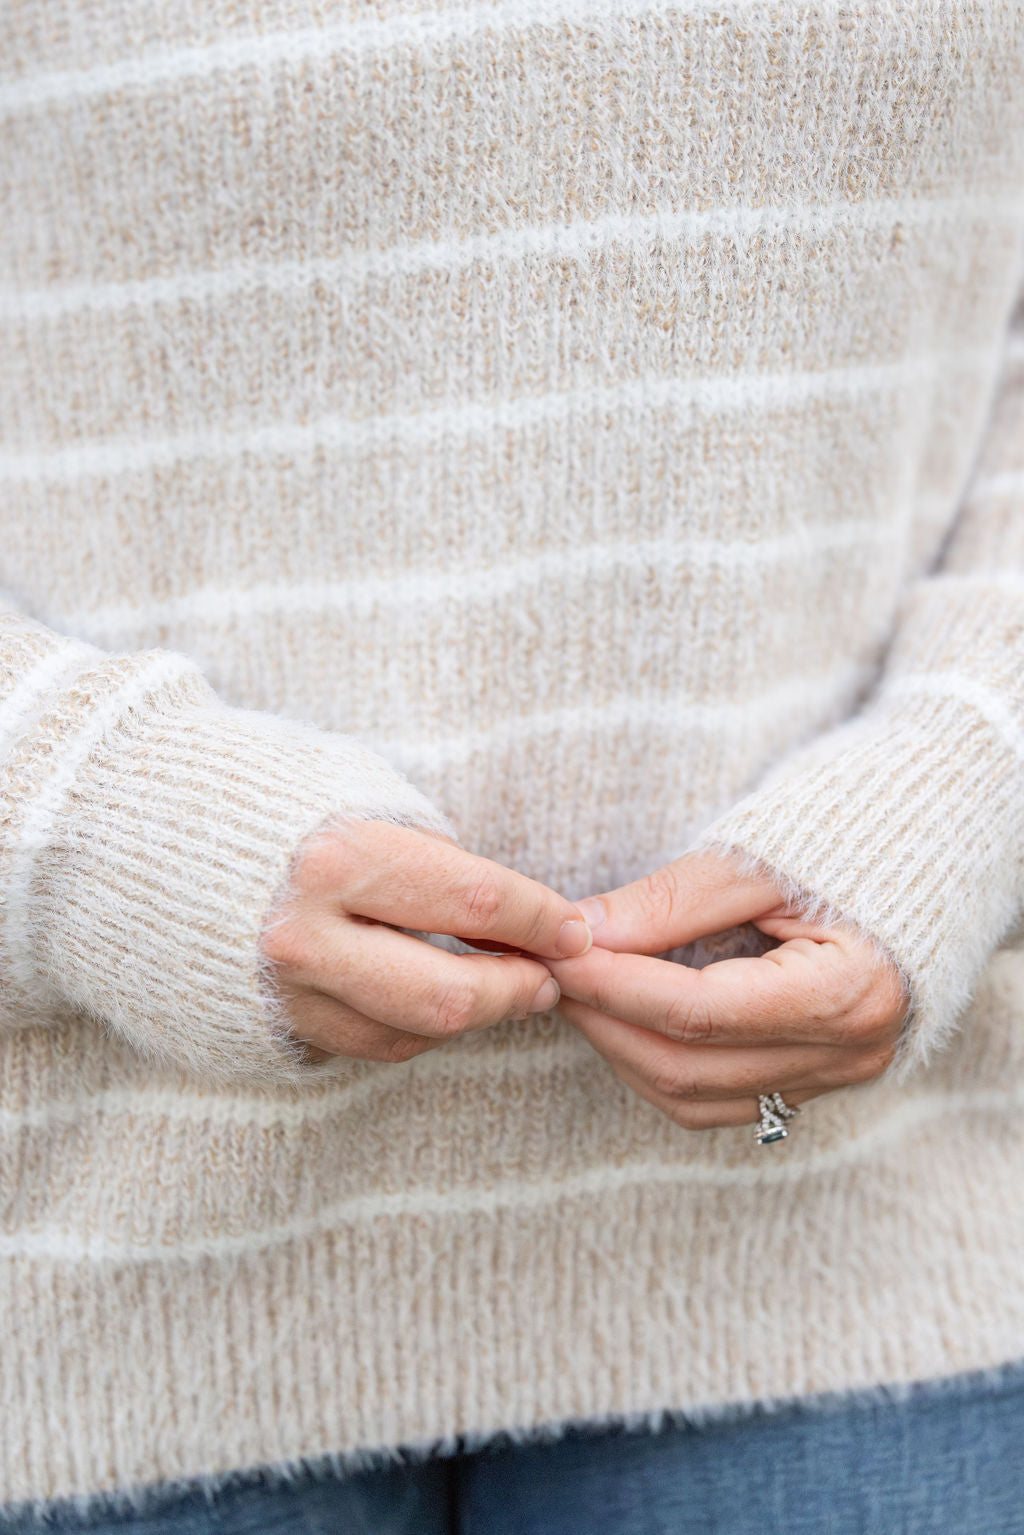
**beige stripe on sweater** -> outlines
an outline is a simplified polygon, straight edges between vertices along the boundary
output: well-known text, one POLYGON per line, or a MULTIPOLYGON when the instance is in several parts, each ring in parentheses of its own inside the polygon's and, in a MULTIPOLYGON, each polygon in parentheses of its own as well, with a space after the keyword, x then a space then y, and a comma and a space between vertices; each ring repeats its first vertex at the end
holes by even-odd
POLYGON ((1024 20, 1015 0, 828 1, 564 0, 471 4, 47 0, 0 15, 0 1117, 0 1501, 76 1496, 325 1455, 344 1465, 398 1443, 429 1447, 613 1416, 712 1415, 727 1404, 900 1383, 1024 1357, 1024 1141, 1024 529, 1024 314, 1012 315, 1024 230, 1024 20), (746 1129, 683 1132, 626 1089, 564 1020, 550 1014, 465 1037, 399 1068, 354 1061, 304 1066, 266 987, 258 938, 303 838, 332 814, 438 827, 576 898, 633 877, 694 845, 730 846, 870 936, 906 974, 914 1004, 898 1064, 881 1080, 817 1098, 771 1154, 746 1129))

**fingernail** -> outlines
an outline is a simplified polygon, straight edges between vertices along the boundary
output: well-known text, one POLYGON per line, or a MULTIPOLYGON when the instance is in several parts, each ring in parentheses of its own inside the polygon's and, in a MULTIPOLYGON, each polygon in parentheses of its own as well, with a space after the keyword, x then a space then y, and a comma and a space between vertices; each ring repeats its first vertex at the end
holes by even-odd
POLYGON ((528 1010, 530 1014, 539 1013, 549 1010, 555 1006, 561 996, 560 987, 553 977, 548 977, 536 994, 528 1010))
POLYGON ((592 943, 592 934, 587 922, 580 920, 571 920, 562 924, 555 944, 559 952, 564 958, 579 957, 588 951, 592 943))
POLYGON ((591 931, 595 930, 606 920, 607 912, 603 903, 599 898, 589 897, 576 902, 577 909, 583 914, 591 931))

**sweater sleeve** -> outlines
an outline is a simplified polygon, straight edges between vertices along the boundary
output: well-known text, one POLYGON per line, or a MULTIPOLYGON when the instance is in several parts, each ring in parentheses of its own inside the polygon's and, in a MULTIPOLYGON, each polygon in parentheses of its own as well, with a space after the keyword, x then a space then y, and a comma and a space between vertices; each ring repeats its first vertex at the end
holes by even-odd
POLYGON ((984 964, 1019 918, 1024 900, 1024 300, 1009 327, 1005 366, 978 462, 937 568, 909 586, 877 688, 862 712, 782 761, 758 787, 705 830, 695 846, 738 854, 747 868, 770 873, 800 909, 829 921, 846 920, 872 941, 900 970, 911 1004, 888 1076, 901 1083, 951 1040, 984 964))
POLYGON ((147 1057, 213 1080, 299 1081, 318 1070, 292 1035, 258 947, 263 923, 288 884, 299 846, 307 836, 330 821, 378 818, 453 834, 446 820, 387 762, 349 737, 221 702, 188 657, 158 650, 117 656, 53 633, 0 600, 0 1027, 37 1023, 72 1012, 95 1020, 147 1057))

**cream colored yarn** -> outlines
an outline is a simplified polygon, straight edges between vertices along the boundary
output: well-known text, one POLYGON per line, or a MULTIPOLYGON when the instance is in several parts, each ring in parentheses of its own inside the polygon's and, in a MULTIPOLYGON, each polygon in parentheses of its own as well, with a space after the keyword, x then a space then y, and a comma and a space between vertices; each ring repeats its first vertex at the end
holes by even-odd
POLYGON ((1024 1356, 1024 749, 1024 316, 1012 321, 1024 223, 1024 18, 1017 0, 720 0, 503 0, 468 4, 403 0, 40 0, 0 15, 0 1010, 0 1405, 0 1501, 77 1497, 332 1455, 344 1466, 403 1443, 424 1450, 610 1417, 702 1416, 797 1394, 881 1388, 1024 1356), (902 967, 915 1004, 899 1059, 884 1079, 813 1101, 781 1148, 757 1149, 752 1127, 689 1134, 633 1095, 555 1014, 473 1035, 398 1068, 351 1061, 305 1070, 260 974, 258 936, 306 835, 333 815, 451 828, 464 843, 578 898, 640 874, 694 845, 722 845, 767 865, 803 899, 858 925, 902 967))

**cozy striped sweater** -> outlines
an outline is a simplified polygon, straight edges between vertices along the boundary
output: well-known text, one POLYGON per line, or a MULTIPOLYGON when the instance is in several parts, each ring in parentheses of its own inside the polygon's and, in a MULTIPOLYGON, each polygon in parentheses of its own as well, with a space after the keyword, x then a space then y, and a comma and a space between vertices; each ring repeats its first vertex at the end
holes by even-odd
MULTIPOLYGON (((451 0, 10 0, 0 12, 0 1159, 0 1502, 86 1495, 257 1466, 551 1431, 570 1421, 690 1413, 942 1375, 1024 1356, 1024 651, 1024 317, 1012 327, 1024 221, 1024 11, 1013 0, 451 0), (685 1132, 629 1091, 557 1012, 469 1035, 399 1067, 352 1060, 304 1067, 261 960, 260 934, 310 831, 336 814, 436 827, 576 899, 636 876, 695 845, 733 848, 872 937, 905 973, 913 1002, 897 1062, 881 1079, 814 1099, 781 1147, 757 1148, 751 1127, 685 1132)), ((742 932, 686 957, 699 963, 746 941, 742 932)))

